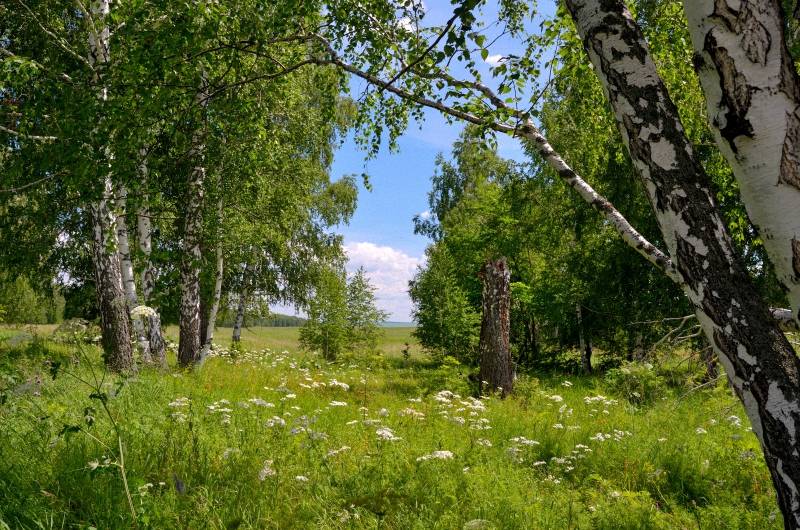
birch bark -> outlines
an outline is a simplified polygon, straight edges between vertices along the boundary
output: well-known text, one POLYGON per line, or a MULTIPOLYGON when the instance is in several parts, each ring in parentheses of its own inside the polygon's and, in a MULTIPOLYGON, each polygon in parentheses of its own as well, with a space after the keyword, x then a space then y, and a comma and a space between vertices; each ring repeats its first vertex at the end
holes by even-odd
MULTIPOLYGON (((116 224, 119 256, 122 280, 129 311, 139 305, 129 240, 129 235, 126 218, 127 204, 127 188, 122 184, 116 186, 116 209, 117 213, 116 224)), ((142 361, 148 364, 152 362, 149 344, 146 334, 144 322, 138 318, 133 318, 132 326, 142 361)))
POLYGON ((685 134, 676 109, 657 72, 640 29, 621 0, 567 0, 567 6, 615 113, 620 131, 647 190, 685 294, 692 303, 705 334, 719 357, 736 392, 745 407, 755 433, 761 443, 787 528, 800 528, 800 458, 798 452, 798 430, 800 420, 800 361, 776 324, 769 309, 759 295, 734 252, 726 227, 719 214, 705 174, 685 134))
POLYGON ((211 348, 213 340, 217 317, 221 300, 224 275, 224 261, 223 232, 222 227, 224 203, 224 196, 221 192, 221 177, 217 182, 220 193, 217 203, 217 223, 218 221, 215 256, 215 282, 211 305, 208 315, 204 342, 201 353, 201 360, 207 356, 211 348))
POLYGON ((695 63, 706 98, 710 123, 721 151, 732 168, 750 219, 757 226, 778 278, 787 292, 795 320, 800 314, 800 187, 800 81, 785 43, 783 14, 778 1, 691 0, 683 1, 695 53, 695 63))
MULTIPOLYGON (((202 220, 202 207, 206 172, 204 164, 205 148, 203 127, 198 127, 193 134, 190 158, 194 160, 195 165, 189 175, 187 182, 187 199, 185 209, 184 229, 182 249, 183 257, 181 269, 181 297, 179 321, 179 342, 178 361, 183 366, 190 365, 200 360, 201 338, 200 291, 201 238, 202 220)), ((207 82, 204 75, 195 102, 204 112, 208 101, 207 82)))
MULTIPOLYGON (((162 335, 160 317, 156 309, 153 305, 153 294, 155 287, 155 268, 151 259, 152 249, 152 228, 151 215, 149 209, 150 199, 149 195, 143 195, 137 214, 137 232, 139 247, 144 259, 144 265, 141 276, 142 290, 142 303, 151 307, 156 310, 156 314, 147 318, 147 335, 151 360, 162 367, 166 367, 166 345, 162 335)), ((149 177, 149 170, 147 164, 145 150, 140 151, 141 161, 138 170, 143 190, 146 189, 149 177)))
MULTIPOLYGON (((112 369, 118 371, 127 371, 135 369, 130 338, 130 321, 122 281, 120 261, 117 252, 118 245, 115 218, 112 212, 113 186, 110 173, 102 177, 102 187, 101 198, 90 206, 91 220, 93 231, 92 254, 98 301, 101 317, 102 338, 106 364, 112 369)), ((106 19, 110 12, 110 0, 98 0, 91 3, 90 26, 88 39, 89 49, 88 62, 94 70, 94 81, 100 88, 97 95, 101 105, 107 101, 107 89, 103 83, 103 74, 109 63, 110 34, 106 19)), ((107 137, 106 144, 100 147, 107 161, 112 159, 107 137)))

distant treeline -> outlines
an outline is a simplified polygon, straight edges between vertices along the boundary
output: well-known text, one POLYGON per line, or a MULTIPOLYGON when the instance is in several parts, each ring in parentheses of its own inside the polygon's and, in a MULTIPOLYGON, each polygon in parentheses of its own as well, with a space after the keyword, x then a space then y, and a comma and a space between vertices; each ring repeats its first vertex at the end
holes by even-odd
MULTIPOLYGON (((306 323, 306 319, 300 317, 281 314, 271 314, 267 316, 245 316, 245 326, 278 327, 299 327, 306 323)), ((226 314, 220 315, 218 321, 218 325, 224 327, 233 327, 236 315, 234 311, 227 311, 226 314)))

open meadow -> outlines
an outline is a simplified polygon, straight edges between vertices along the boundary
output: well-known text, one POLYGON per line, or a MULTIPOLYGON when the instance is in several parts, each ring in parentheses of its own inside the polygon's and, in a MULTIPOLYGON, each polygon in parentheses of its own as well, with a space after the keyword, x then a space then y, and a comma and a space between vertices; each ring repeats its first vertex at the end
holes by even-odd
POLYGON ((724 383, 689 390, 686 384, 696 366, 684 359, 604 377, 535 374, 519 375, 513 397, 477 396, 466 375, 470 370, 453 363, 434 364, 414 345, 408 358, 399 353, 406 341, 413 343, 409 329, 386 329, 384 355, 365 358, 345 355, 334 363, 298 349, 293 328, 258 328, 244 333, 241 351, 219 350, 198 369, 177 370, 172 353, 169 371, 145 368, 128 378, 107 374, 96 347, 53 342, 45 330, 31 338, 14 339, 21 331, 5 327, 0 344, 0 528, 386 528, 397 529, 628 528, 781 528, 782 523, 766 466, 742 408, 724 383))

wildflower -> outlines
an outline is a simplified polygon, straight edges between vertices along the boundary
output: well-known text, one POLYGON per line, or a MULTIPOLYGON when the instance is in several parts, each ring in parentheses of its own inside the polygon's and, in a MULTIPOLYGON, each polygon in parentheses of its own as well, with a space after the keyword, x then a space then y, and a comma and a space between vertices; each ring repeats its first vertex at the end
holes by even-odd
POLYGON ((611 497, 616 499, 617 498, 621 497, 621 493, 615 490, 616 491, 612 491, 610 494, 611 497))
POLYGON ((444 450, 439 450, 429 454, 421 456, 416 459, 418 461, 425 461, 433 459, 437 459, 446 460, 453 459, 454 456, 452 452, 444 450))
POLYGON ((401 440, 401 438, 396 436, 394 432, 390 428, 386 427, 381 428, 376 430, 376 434, 379 439, 386 441, 390 441, 392 442, 401 440))
POLYGON ((538 467, 546 465, 548 463, 545 461, 537 461, 532 464, 532 465, 536 467, 538 467))
POLYGON ((561 385, 568 388, 572 386, 574 384, 567 380, 566 380, 562 382, 561 385))
POLYGON ((265 407, 270 408, 274 408, 275 405, 260 398, 252 398, 247 401, 257 406, 265 407))
POLYGON ((303 475, 297 475, 296 477, 295 475, 295 480, 299 482, 307 482, 309 481, 308 477, 307 477, 303 475))
POLYGON ((421 420, 425 418, 425 414, 414 409, 409 407, 409 408, 402 409, 399 413, 402 416, 409 416, 415 419, 421 420))
POLYGON ((267 477, 276 476, 276 471, 272 468, 273 460, 266 460, 262 468, 259 472, 258 479, 263 482, 267 477))
POLYGON ((155 317, 158 313, 152 308, 144 305, 140 305, 131 309, 130 314, 131 318, 135 319, 140 318, 142 319, 155 317))
POLYGON ((338 449, 331 450, 326 454, 326 458, 329 458, 350 450, 350 446, 343 446, 338 449))
POLYGON ((563 402, 563 397, 559 395, 551 395, 553 396, 549 396, 549 399, 554 402, 557 403, 563 402))
POLYGON ((347 406, 347 403, 342 401, 335 401, 335 400, 330 402, 329 406, 334 407, 343 407, 347 406))
POLYGON ((492 447, 492 443, 490 440, 486 439, 479 439, 475 441, 477 445, 485 447, 492 447))
POLYGON ((175 408, 188 406, 190 403, 190 399, 187 397, 180 397, 173 400, 175 401, 170 402, 168 406, 171 407, 175 408))
POLYGON ((339 388, 345 391, 349 391, 350 387, 347 383, 340 382, 335 379, 331 379, 328 384, 330 387, 339 388))
POLYGON ((529 446, 540 445, 538 441, 525 438, 526 437, 514 437, 509 440, 517 444, 529 446))
POLYGON ((702 435, 707 434, 707 431, 702 427, 698 427, 697 429, 696 427, 695 433, 698 435, 702 435))
POLYGON ((564 425, 560 423, 557 423, 553 425, 553 427, 554 429, 559 430, 564 429, 564 425))
POLYGON ((266 427, 271 428, 275 426, 279 426, 282 427, 286 425, 286 421, 282 418, 278 416, 273 416, 273 417, 266 421, 266 427))
POLYGON ((389 414, 389 413, 388 409, 384 408, 381 408, 378 413, 379 416, 383 417, 387 417, 389 414))

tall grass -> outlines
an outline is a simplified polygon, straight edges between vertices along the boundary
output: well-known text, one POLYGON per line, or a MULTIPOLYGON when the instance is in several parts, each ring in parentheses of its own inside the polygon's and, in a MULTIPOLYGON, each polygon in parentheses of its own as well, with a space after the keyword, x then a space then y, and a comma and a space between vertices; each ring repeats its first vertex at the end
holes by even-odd
POLYGON ((723 385, 690 393, 670 388, 654 402, 634 407, 599 377, 522 376, 512 399, 474 398, 461 366, 434 366, 418 354, 406 360, 392 355, 327 363, 310 353, 269 349, 263 346, 238 353, 221 351, 196 372, 141 371, 134 379, 107 378, 95 389, 79 381, 102 368, 96 349, 83 361, 59 345, 39 345, 46 351, 16 357, 19 371, 0 412, 0 525, 12 528, 330 528, 781 528, 768 473, 757 443, 736 400, 723 385), (112 417, 117 422, 135 516, 131 514, 121 474, 112 417), (44 359, 56 355, 63 364, 54 380, 44 359), (110 416, 102 413, 98 393, 106 396, 110 416))

